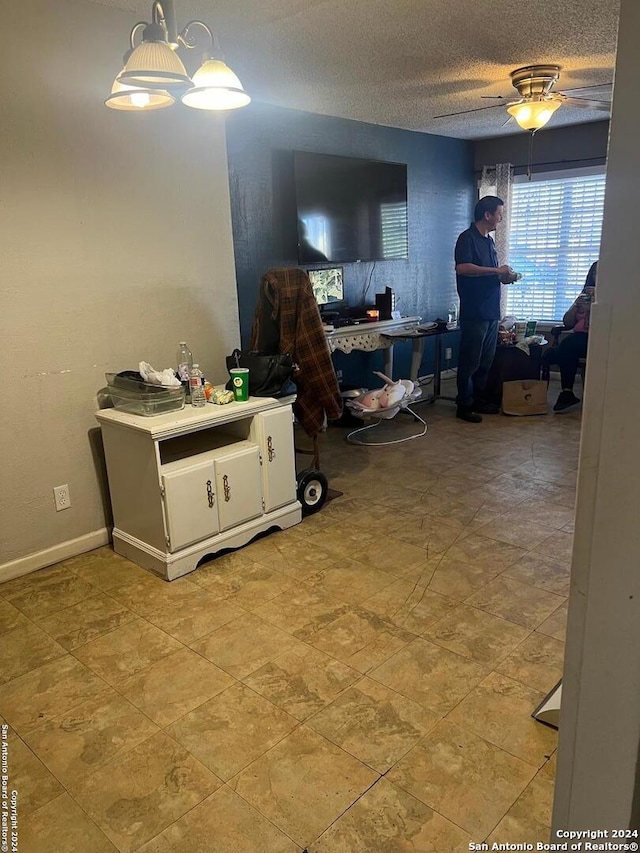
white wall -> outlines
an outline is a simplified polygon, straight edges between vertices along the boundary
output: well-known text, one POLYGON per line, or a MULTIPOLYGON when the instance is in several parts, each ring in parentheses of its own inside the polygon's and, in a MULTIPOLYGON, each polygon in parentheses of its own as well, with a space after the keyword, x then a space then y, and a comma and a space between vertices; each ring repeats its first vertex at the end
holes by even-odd
POLYGON ((640 119, 637 90, 639 68, 637 44, 640 33, 640 6, 636 0, 622 0, 607 174, 604 225, 598 277, 598 304, 593 307, 583 423, 575 540, 560 731, 559 759, 554 814, 554 829, 620 829, 631 825, 640 729, 640 471, 640 247, 637 233, 640 180, 640 119))
POLYGON ((178 106, 146 115, 110 111, 102 105, 121 63, 134 16, 82 0, 23 0, 2 6, 4 78, 0 127, 0 340, 3 383, 0 447, 0 581, 34 563, 20 559, 45 549, 55 549, 34 562, 51 562, 62 554, 55 546, 105 528, 105 510, 88 434, 95 429, 96 392, 104 385, 104 372, 135 368, 142 358, 159 367, 173 366, 178 341, 186 338, 209 379, 220 382, 225 377, 224 356, 239 342, 239 334, 223 118, 178 106), (52 487, 69 483, 72 507, 57 514, 54 509, 52 487))

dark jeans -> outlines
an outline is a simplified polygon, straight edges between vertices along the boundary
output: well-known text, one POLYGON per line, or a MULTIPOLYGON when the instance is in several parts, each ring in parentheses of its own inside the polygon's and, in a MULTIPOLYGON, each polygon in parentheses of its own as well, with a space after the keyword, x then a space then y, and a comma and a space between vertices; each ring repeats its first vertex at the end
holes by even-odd
POLYGON ((456 401, 459 406, 472 406, 476 402, 482 399, 482 393, 485 387, 488 375, 495 353, 497 342, 499 321, 477 320, 461 320, 460 325, 460 344, 459 348, 457 382, 458 393, 456 401))
POLYGON ((572 390, 575 381, 579 359, 587 356, 588 334, 584 332, 575 332, 562 338, 557 350, 555 358, 556 363, 560 366, 561 378, 561 385, 562 389, 572 390))

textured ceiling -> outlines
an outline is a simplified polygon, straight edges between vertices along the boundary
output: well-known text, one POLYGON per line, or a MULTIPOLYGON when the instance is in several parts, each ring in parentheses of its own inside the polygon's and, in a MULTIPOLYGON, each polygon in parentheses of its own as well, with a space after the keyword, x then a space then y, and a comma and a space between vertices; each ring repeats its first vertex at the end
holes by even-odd
MULTIPOLYGON (((553 63, 563 67, 556 90, 610 83, 613 75, 619 0, 495 0, 486 3, 479 0, 174 0, 179 28, 192 18, 201 18, 219 35, 225 57, 255 100, 300 110, 460 138, 478 138, 522 131, 512 125, 502 126, 507 117, 503 106, 456 118, 434 119, 436 115, 487 106, 480 96, 495 95, 518 97, 510 82, 509 71, 526 64, 553 63)), ((606 113, 563 105, 550 121, 549 127, 606 119, 606 113)), ((150 20, 151 0, 87 0, 133 12, 141 20, 150 20)), ((606 87, 576 92, 580 97, 609 98, 610 92, 606 87)), ((123 31, 123 50, 129 33, 123 31)))

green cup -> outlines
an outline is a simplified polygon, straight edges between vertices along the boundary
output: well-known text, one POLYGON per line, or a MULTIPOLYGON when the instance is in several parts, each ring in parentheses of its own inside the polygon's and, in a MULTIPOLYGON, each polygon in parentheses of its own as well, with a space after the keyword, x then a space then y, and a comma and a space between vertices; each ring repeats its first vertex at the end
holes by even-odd
POLYGON ((232 368, 230 371, 235 399, 236 401, 241 402, 249 400, 249 368, 238 368, 232 368))

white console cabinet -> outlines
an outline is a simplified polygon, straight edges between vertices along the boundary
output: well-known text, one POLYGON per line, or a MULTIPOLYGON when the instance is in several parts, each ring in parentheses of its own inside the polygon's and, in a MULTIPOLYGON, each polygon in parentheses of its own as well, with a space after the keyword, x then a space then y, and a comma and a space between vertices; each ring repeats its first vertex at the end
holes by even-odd
POLYGON ((301 521, 301 507, 296 498, 296 482, 291 401, 252 397, 245 403, 233 403, 220 407, 209 404, 200 409, 188 407, 181 411, 149 418, 106 409, 96 413, 102 432, 114 520, 113 540, 115 551, 170 581, 194 570, 203 557, 248 543, 256 534, 274 527, 287 528, 301 521))

